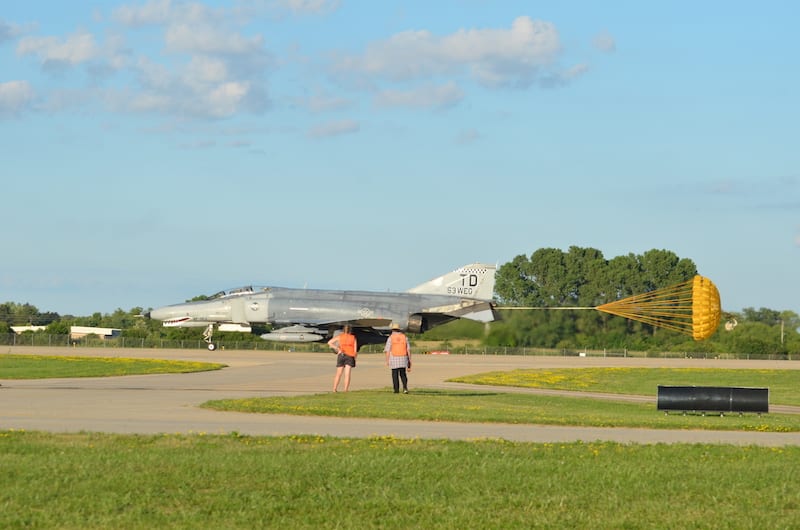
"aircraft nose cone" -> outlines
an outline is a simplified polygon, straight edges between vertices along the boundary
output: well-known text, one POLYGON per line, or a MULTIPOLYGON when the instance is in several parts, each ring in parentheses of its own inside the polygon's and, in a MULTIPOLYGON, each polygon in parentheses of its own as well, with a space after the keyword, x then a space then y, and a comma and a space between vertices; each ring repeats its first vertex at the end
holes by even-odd
POLYGON ((163 321, 172 317, 174 312, 170 307, 165 307, 153 309, 147 313, 149 319, 150 318, 163 321))

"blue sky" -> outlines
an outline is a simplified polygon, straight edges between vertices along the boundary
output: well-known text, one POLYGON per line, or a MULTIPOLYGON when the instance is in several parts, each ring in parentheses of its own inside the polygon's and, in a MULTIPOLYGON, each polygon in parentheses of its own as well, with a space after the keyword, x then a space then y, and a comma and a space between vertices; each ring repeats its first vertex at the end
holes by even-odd
POLYGON ((541 248, 580 246, 600 249, 606 258, 664 248, 692 261, 719 286, 725 311, 764 307, 800 312, 800 151, 798 147, 800 63, 796 25, 800 11, 794 2, 621 2, 254 0, 204 2, 168 0, 71 2, 33 0, 5 4, 0 12, 0 159, 3 237, 0 267, 0 301, 31 303, 41 310, 77 315, 160 306, 243 284, 401 291, 469 262, 503 263, 541 248))

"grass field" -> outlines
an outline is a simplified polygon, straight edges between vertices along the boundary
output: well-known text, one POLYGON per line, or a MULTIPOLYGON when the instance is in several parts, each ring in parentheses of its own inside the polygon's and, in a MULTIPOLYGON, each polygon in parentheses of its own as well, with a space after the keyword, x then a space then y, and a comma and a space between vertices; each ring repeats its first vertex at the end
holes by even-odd
MULTIPOLYGON (((380 437, 357 439, 309 436, 259 437, 231 435, 166 435, 56 434, 0 430, 0 528, 122 529, 271 528, 642 528, 800 528, 800 446, 773 448, 699 444, 517 443, 500 440, 442 441, 380 437)), ((800 415, 688 416, 658 414, 654 405, 500 392, 489 388, 464 391, 413 390, 410 396, 377 390, 307 396, 211 402, 207 406, 251 411, 464 421, 495 421, 603 425, 644 424, 649 427, 766 430, 798 430, 800 415)), ((768 387, 785 404, 795 403, 799 392, 783 374, 760 370, 736 370, 746 379, 735 379, 724 370, 655 373, 651 370, 585 369, 518 371, 475 375, 471 383, 490 385, 513 385, 614 392, 624 389, 652 396, 654 384, 715 384, 768 387)), ((26 367, 10 367, 0 355, 0 377, 64 377, 67 368, 71 377, 113 375, 127 360, 67 360, 67 366, 55 367, 49 358, 30 359, 26 367), (36 365, 49 364, 49 373, 36 365)), ((124 373, 145 373, 154 366, 140 366, 124 373)), ((178 365, 168 360, 166 371, 178 371, 178 365)))
POLYGON ((141 528, 588 528, 797 528, 800 524, 800 447, 768 448, 703 445, 623 445, 611 443, 533 444, 498 441, 449 442, 387 438, 341 439, 308 436, 271 438, 237 436, 137 436, 0 432, 0 528, 58 528, 62 529, 141 528))
POLYGON ((98 377, 168 373, 182 373, 224 369, 225 364, 186 361, 147 359, 64 356, 24 355, 0 354, 0 379, 28 379, 53 378, 98 377))

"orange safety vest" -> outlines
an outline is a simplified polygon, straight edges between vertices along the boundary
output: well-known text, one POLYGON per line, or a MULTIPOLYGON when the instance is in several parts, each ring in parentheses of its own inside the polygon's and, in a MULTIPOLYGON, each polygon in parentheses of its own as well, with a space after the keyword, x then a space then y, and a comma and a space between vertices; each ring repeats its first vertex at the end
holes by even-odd
POLYGON ((357 354, 355 346, 356 342, 356 339, 354 335, 349 333, 342 333, 338 336, 339 342, 339 347, 342 352, 354 358, 357 354))
POLYGON ((391 345, 390 351, 393 356, 407 356, 408 352, 407 345, 407 340, 406 336, 401 333, 392 333, 390 337, 391 345))

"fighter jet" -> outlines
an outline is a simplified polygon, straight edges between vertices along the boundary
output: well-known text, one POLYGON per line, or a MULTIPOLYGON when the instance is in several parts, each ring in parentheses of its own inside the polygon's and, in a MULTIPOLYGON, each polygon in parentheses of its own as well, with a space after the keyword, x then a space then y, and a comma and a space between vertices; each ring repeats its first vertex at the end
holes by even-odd
POLYGON ((265 340, 279 342, 326 342, 347 323, 351 326, 360 346, 385 342, 393 324, 408 332, 419 333, 458 318, 489 322, 496 319, 493 300, 496 266, 476 263, 464 266, 403 292, 382 292, 343 290, 321 290, 275 287, 244 287, 220 292, 204 300, 166 306, 150 311, 149 317, 161 321, 165 327, 206 327, 203 336, 209 350, 217 349, 212 339, 215 326, 221 331, 252 331, 251 324, 269 324, 273 330, 260 336, 265 340))

